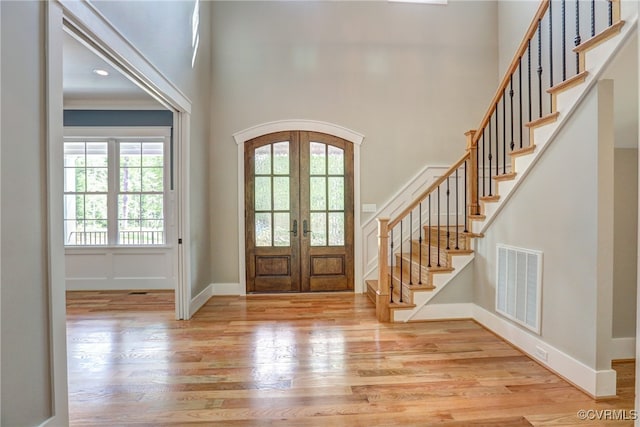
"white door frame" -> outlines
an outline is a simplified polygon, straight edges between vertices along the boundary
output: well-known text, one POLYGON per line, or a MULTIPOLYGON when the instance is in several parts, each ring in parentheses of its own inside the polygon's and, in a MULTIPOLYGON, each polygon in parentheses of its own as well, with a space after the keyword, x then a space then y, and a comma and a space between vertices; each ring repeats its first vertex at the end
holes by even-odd
POLYGON ((244 162, 244 143, 254 138, 271 133, 283 131, 310 131, 323 133, 335 136, 353 143, 354 153, 354 274, 354 293, 364 293, 362 258, 362 251, 360 215, 360 148, 364 140, 364 135, 338 125, 320 121, 293 119, 270 122, 258 125, 236 133, 233 136, 237 146, 238 176, 238 211, 239 273, 239 287, 234 290, 229 290, 229 293, 246 295, 246 254, 244 214, 245 209, 244 200, 245 189, 244 162))
POLYGON ((189 131, 191 108, 191 101, 151 63, 89 2, 73 0, 56 0, 47 3, 46 34, 47 157, 48 255, 50 298, 50 323, 53 417, 41 425, 55 426, 68 424, 67 354, 66 347, 66 309, 63 235, 61 231, 63 206, 62 202, 63 176, 61 168, 63 147, 63 39, 65 28, 70 29, 90 42, 98 54, 117 68, 121 69, 130 79, 146 89, 154 98, 174 113, 174 143, 176 160, 177 196, 177 233, 180 244, 174 254, 174 264, 176 268, 175 311, 176 319, 188 319, 190 298, 189 209, 189 131))

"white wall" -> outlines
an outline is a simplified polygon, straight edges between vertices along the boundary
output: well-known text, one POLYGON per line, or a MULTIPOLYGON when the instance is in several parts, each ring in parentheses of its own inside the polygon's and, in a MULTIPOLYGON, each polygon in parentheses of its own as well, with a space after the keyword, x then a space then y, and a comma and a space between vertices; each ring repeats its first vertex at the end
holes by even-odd
POLYGON ((605 78, 614 79, 615 161, 615 181, 614 288, 613 338, 636 337, 636 309, 637 253, 638 177, 638 45, 637 37, 632 37, 622 48, 605 72, 605 78))
POLYGON ((429 301, 428 305, 447 304, 472 303, 474 300, 474 261, 472 261, 450 281, 442 291, 441 291, 429 301))
POLYGON ((613 338, 628 337, 635 337, 636 310, 637 256, 637 242, 638 228, 637 224, 638 210, 638 149, 632 148, 628 149, 616 148, 615 153, 614 197, 615 201, 614 210, 614 245, 613 334, 613 338))
POLYGON ((598 226, 608 214, 599 210, 603 197, 598 197, 596 190, 608 180, 613 184, 613 171, 600 163, 598 141, 598 97, 596 91, 592 91, 576 111, 513 196, 482 239, 478 239, 475 262, 475 303, 495 314, 495 260, 496 244, 501 243, 524 248, 540 250, 544 253, 542 316, 542 340, 594 369, 596 365, 599 322, 611 322, 611 307, 600 307, 598 300, 603 283, 599 283, 598 276, 601 265, 614 256, 602 252, 612 245, 613 236, 599 236, 598 226))
POLYGON ((625 44, 615 57, 604 74, 604 78, 614 80, 615 136, 615 146, 621 148, 638 148, 638 135, 637 131, 638 121, 638 53, 638 45, 637 38, 631 37, 625 44))
POLYGON ((238 282, 238 227, 243 225, 243 214, 237 212, 237 153, 232 134, 260 123, 286 119, 310 119, 338 124, 365 135, 361 153, 361 202, 382 205, 425 165, 450 164, 463 154, 465 145, 464 132, 478 124, 496 87, 497 37, 496 2, 451 2, 446 6, 380 2, 213 2, 212 147, 210 168, 212 189, 211 211, 213 224, 225 224, 212 230, 214 282, 238 282))
POLYGON ((48 294, 45 163, 46 143, 44 68, 45 64, 44 31, 45 2, 0 2, 1 14, 1 110, 1 201, 2 208, 1 229, 2 240, 1 257, 1 371, 1 424, 8 426, 25 426, 38 425, 52 416, 51 399, 52 375, 50 361, 48 294))
POLYGON ((207 1, 198 2, 200 10, 198 31, 200 40, 193 69, 192 58, 194 50, 192 46, 192 17, 196 4, 194 0, 183 1, 164 1, 160 3, 153 1, 91 1, 118 30, 126 37, 162 72, 192 100, 191 131, 189 144, 190 154, 189 186, 190 196, 191 290, 194 297, 211 282, 211 255, 209 201, 209 153, 210 147, 209 134, 210 112, 211 38, 210 34, 211 2, 207 1))

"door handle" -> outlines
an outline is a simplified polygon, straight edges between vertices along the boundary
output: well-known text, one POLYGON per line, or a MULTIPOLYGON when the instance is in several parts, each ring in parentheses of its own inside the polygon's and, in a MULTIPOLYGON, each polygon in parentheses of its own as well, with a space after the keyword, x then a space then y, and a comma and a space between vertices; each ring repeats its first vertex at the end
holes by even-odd
POLYGON ((294 234, 292 235, 295 237, 297 237, 298 231, 298 225, 297 220, 294 220, 293 223, 293 229, 289 231, 294 234))
POLYGON ((308 229, 308 227, 307 220, 304 220, 303 223, 303 236, 306 237, 308 233, 312 233, 312 231, 308 229))

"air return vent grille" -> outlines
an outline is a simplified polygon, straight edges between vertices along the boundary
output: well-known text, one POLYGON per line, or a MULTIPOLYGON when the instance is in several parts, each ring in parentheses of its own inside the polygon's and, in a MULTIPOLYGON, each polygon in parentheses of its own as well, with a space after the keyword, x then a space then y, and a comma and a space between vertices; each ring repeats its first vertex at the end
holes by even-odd
POLYGON ((497 244, 497 268, 496 311, 506 317, 539 334, 540 334, 542 257, 542 252, 532 250, 516 248, 497 244))

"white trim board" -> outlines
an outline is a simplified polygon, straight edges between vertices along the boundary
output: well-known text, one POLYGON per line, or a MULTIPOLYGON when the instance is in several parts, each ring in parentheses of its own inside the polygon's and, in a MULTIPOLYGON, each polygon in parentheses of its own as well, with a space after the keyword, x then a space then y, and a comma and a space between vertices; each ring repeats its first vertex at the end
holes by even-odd
POLYGON ((210 284, 204 289, 190 301, 189 310, 189 318, 191 318, 199 309, 203 307, 206 303, 214 294, 213 290, 214 284, 210 284))
POLYGON ((612 338, 611 347, 611 356, 612 360, 616 360, 635 359, 636 357, 635 351, 636 351, 636 337, 623 337, 621 338, 612 338))
POLYGON ((215 283, 211 284, 213 291, 213 295, 218 295, 237 296, 246 294, 246 290, 241 283, 215 283))
POLYGON ((238 132, 233 135, 236 144, 240 145, 249 140, 267 134, 283 131, 290 131, 294 130, 320 132, 336 136, 349 141, 357 145, 361 145, 364 139, 363 135, 339 125, 318 121, 303 119, 293 119, 291 120, 284 120, 271 122, 260 124, 238 132))
POLYGON ((246 294, 246 259, 244 212, 245 212, 244 199, 244 143, 249 140, 267 134, 283 131, 308 131, 319 132, 339 137, 353 143, 354 161, 354 287, 354 293, 364 293, 365 289, 361 266, 362 262, 362 236, 360 213, 361 198, 360 193, 360 149, 364 139, 363 135, 339 125, 320 121, 301 119, 289 119, 261 124, 233 134, 234 140, 237 145, 238 177, 238 208, 239 276, 239 282, 241 286, 241 295, 246 294))
POLYGON ((57 154, 63 152, 63 54, 62 50, 63 22, 63 10, 56 2, 46 2, 46 36, 45 42, 46 60, 46 112, 47 122, 46 126, 47 210, 48 265, 49 309, 50 368, 51 372, 51 401, 52 417, 42 425, 65 425, 69 423, 68 410, 67 362, 66 321, 66 305, 64 251, 62 227, 63 223, 63 176, 61 159, 57 154))
POLYGON ((419 312, 420 318, 419 320, 413 320, 409 319, 408 322, 418 322, 427 320, 431 321, 465 319, 474 319, 474 311, 475 303, 450 303, 448 304, 428 304, 421 308, 419 312))
MULTIPOLYGON (((2 122, 1 101, 0 104, 0 130, 2 127, 2 122)), ((0 388, 0 415, 2 412, 2 406, 1 401, 2 403, 1 392, 1 386, 0 388)), ((0 83, 1 79, 2 59, 0 54, 0 83)), ((0 250, 0 277, 2 277, 1 272, 1 259, 2 261, 1 252, 1 248, 0 250)), ((2 99, 1 90, 1 83, 0 86, 0 100, 2 99)), ((0 232, 0 248, 2 247, 1 242, 2 241, 0 232)), ((2 147, 1 140, 1 131, 0 134, 0 147, 2 147)), ((1 32, 0 30, 0 47, 1 45, 1 32)), ((1 222, 1 208, 0 210, 0 224, 1 222)), ((1 359, 0 355, 0 367, 2 366, 1 359)), ((2 378, 1 369, 0 370, 0 378, 2 378)), ((1 164, 1 153, 0 155, 0 166, 1 164)), ((1 22, 1 12, 0 14, 0 24, 1 22)), ((51 367, 54 368, 53 364, 52 362, 51 367)), ((0 323, 0 331, 1 329, 1 321, 0 323)), ((0 184, 0 188, 2 188, 1 183, 0 184)), ((0 290, 0 296, 2 293, 0 290)), ((0 302, 0 308, 1 306, 1 300, 0 302)), ((0 288, 1 290, 1 283, 0 288)), ((1 171, 0 174, 1 177, 1 171)))
POLYGON ((171 126, 131 126, 127 127, 111 126, 64 126, 64 137, 73 137, 84 138, 93 137, 116 138, 139 137, 171 137, 171 126))

